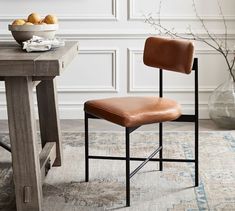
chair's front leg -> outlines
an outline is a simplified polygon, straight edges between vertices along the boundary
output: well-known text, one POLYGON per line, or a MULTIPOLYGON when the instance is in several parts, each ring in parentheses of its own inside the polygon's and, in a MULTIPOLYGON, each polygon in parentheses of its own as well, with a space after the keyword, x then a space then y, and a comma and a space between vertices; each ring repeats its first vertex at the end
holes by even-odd
POLYGON ((199 138, 199 132, 198 119, 196 119, 195 126, 195 186, 196 188, 199 184, 199 163, 198 165, 199 161, 199 142, 198 144, 199 138))
POLYGON ((88 182, 89 180, 89 141, 88 126, 88 116, 86 112, 85 113, 85 125, 84 123, 85 127, 85 181, 88 182))
POLYGON ((130 144, 129 146, 130 133, 129 128, 126 128, 126 133, 125 131, 126 139, 126 206, 129 207, 130 205, 130 144))
MULTIPOLYGON (((159 158, 162 159, 163 157, 163 123, 159 123, 159 147, 162 147, 160 151, 159 152, 159 158)), ((163 169, 163 162, 164 161, 160 160, 159 165, 159 170, 162 171, 163 169)))

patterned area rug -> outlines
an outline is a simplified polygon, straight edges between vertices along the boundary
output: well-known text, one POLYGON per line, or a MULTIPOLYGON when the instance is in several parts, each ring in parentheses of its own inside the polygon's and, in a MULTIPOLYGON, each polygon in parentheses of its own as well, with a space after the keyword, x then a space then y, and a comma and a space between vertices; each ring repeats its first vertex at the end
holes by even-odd
MULTIPOLYGON (((190 211, 199 210, 221 210, 230 211, 235 210, 235 139, 230 132, 200 132, 200 184, 198 188, 194 188, 194 164, 190 163, 164 163, 164 168, 163 172, 158 171, 158 162, 150 162, 137 174, 131 179, 131 208, 125 208, 125 161, 90 160, 90 183, 84 183, 84 133, 63 133, 64 163, 62 167, 58 168, 54 168, 50 171, 43 187, 44 201, 44 211, 51 211, 110 210, 155 210, 159 211, 163 210, 176 211, 186 210, 190 211)), ((90 135, 90 154, 95 155, 110 155, 125 156, 124 134, 119 132, 97 132, 90 135)), ((11 211, 15 210, 15 203, 12 176, 12 172, 9 153, 0 148, 0 211, 11 211)), ((164 138, 164 157, 179 158, 193 158, 193 133, 189 132, 166 132, 164 138)), ((141 132, 135 131, 131 137, 131 156, 147 156, 158 146, 158 134, 154 132, 141 132)), ((0 134, 0 139, 8 142, 8 134, 0 134)), ((133 169, 140 163, 133 160, 130 167, 133 169)))

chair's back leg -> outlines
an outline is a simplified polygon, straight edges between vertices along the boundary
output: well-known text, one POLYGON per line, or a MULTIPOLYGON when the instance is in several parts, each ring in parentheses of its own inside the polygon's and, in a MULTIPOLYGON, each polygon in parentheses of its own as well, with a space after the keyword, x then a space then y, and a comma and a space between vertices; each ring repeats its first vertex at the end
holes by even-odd
POLYGON ((199 183, 199 151, 198 153, 199 149, 198 149, 199 147, 199 142, 198 144, 199 138, 199 133, 198 120, 196 120, 195 125, 195 186, 197 187, 199 183))
POLYGON ((130 138, 130 133, 129 128, 126 128, 125 134, 126 138, 126 206, 129 207, 130 205, 130 146, 129 142, 130 138))
POLYGON ((199 182, 199 148, 199 104, 198 106, 199 102, 198 85, 198 59, 196 58, 194 59, 195 67, 195 186, 198 186, 199 182))
POLYGON ((85 120, 84 118, 85 122, 84 121, 85 129, 85 181, 88 182, 89 180, 89 141, 88 126, 88 116, 86 112, 85 113, 85 120))

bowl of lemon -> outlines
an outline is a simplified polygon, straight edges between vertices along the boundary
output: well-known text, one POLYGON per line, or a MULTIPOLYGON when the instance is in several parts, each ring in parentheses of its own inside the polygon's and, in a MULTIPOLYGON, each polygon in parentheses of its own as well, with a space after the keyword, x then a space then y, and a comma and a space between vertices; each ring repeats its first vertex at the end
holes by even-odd
POLYGON ((17 19, 12 22, 13 23, 8 26, 9 31, 11 31, 12 35, 17 42, 22 45, 22 42, 29 40, 34 36, 38 36, 47 39, 53 39, 55 36, 56 32, 58 29, 58 20, 56 16, 54 15, 48 15, 43 18, 41 18, 39 14, 35 13, 31 13, 27 18, 28 19, 17 19))

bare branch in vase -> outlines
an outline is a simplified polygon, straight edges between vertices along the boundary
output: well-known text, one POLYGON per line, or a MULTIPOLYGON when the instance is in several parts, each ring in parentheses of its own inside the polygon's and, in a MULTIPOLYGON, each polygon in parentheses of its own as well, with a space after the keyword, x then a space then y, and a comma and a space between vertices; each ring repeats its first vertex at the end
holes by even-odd
POLYGON ((163 1, 164 0, 160 0, 159 5, 157 21, 156 22, 150 13, 147 17, 145 15, 145 22, 149 24, 152 28, 160 34, 158 35, 164 35, 172 37, 170 38, 175 38, 191 40, 202 42, 209 46, 221 54, 225 60, 226 63, 228 67, 229 72, 234 82, 235 80, 235 76, 233 70, 235 63, 235 55, 233 55, 233 59, 229 62, 230 53, 233 51, 229 49, 228 44, 228 29, 225 17, 222 10, 219 0, 217 0, 218 7, 223 21, 224 29, 224 38, 219 38, 214 34, 210 32, 203 19, 199 14, 197 8, 195 1, 196 0, 192 0, 192 5, 195 15, 201 24, 208 37, 206 38, 203 37, 198 34, 193 32, 192 28, 190 25, 187 27, 187 31, 189 31, 182 34, 175 32, 174 28, 170 29, 164 26, 161 21, 161 12, 163 1))

